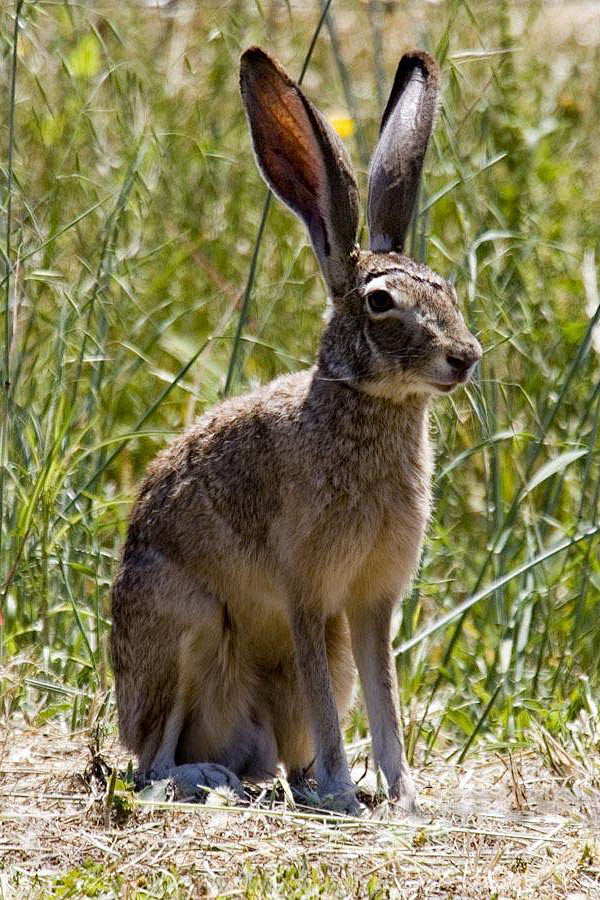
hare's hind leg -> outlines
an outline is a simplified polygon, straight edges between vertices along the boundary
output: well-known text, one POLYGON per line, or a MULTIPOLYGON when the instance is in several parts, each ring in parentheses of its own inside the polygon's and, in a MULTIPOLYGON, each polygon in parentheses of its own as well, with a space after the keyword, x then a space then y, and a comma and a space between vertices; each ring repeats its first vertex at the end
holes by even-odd
POLYGON ((207 669, 207 657, 214 656, 219 637, 220 616, 216 613, 208 620, 205 615, 199 622, 202 633, 200 640, 196 628, 190 629, 180 637, 178 647, 178 661, 177 684, 172 707, 165 721, 160 744, 152 757, 146 754, 145 760, 152 759, 143 769, 152 780, 168 778, 174 783, 176 799, 204 798, 208 789, 227 787, 243 798, 244 793, 238 776, 240 772, 231 746, 232 724, 227 706, 215 697, 210 684, 203 683, 201 673, 207 669))
POLYGON ((240 792, 238 775, 275 769, 277 752, 268 717, 263 722, 257 700, 259 690, 241 641, 228 614, 227 606, 208 595, 188 573, 158 554, 147 551, 133 561, 125 561, 113 587, 113 618, 112 649, 121 736, 125 744, 137 754, 141 771, 155 777, 172 777, 180 795, 198 794, 197 788, 226 785, 240 792))
POLYGON ((265 699, 265 676, 256 664, 244 640, 244 635, 229 615, 227 604, 222 604, 218 620, 214 625, 216 633, 208 640, 205 626, 194 633, 182 654, 181 668, 185 675, 182 681, 186 686, 185 714, 175 754, 175 763, 183 765, 194 763, 197 759, 207 759, 225 767, 241 777, 264 778, 275 774, 278 756, 270 709, 265 699))
POLYGON ((193 594, 188 584, 180 602, 175 601, 182 581, 174 567, 159 554, 148 551, 125 559, 113 586, 111 647, 121 739, 126 746, 136 754, 141 770, 149 769, 156 756, 163 765, 169 761, 169 749, 176 746, 182 713, 180 696, 179 647, 181 632, 178 609, 191 605, 193 594))

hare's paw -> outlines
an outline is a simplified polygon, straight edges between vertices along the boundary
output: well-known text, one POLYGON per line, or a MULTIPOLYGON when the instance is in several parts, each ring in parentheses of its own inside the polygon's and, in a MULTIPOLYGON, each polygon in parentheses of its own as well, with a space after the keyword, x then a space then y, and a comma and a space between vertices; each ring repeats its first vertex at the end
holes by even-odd
POLYGON ((245 797, 241 782, 235 774, 225 767, 214 763, 199 763, 197 764, 186 764, 174 767, 169 773, 169 777, 174 787, 175 799, 181 801, 190 800, 203 801, 211 790, 227 789, 240 798, 245 797))
POLYGON ((290 784, 294 798, 298 804, 360 817, 366 808, 357 798, 354 783, 338 782, 328 782, 318 786, 313 779, 309 779, 303 774, 298 774, 291 777, 290 784))
POLYGON ((421 818, 422 814, 417 799, 416 789, 414 783, 410 774, 406 773, 397 778, 389 787, 389 799, 393 802, 394 806, 411 817, 421 818))
POLYGON ((320 806, 333 811, 354 816, 359 816, 365 811, 366 807, 358 800, 355 786, 352 781, 333 781, 320 782, 319 789, 320 806))
POLYGON ((327 809, 352 816, 361 816, 365 811, 366 807, 357 798, 355 789, 343 788, 334 792, 321 793, 321 805, 327 809))
POLYGON ((210 791, 225 791, 240 799, 246 799, 240 780, 234 773, 222 765, 211 763, 195 763, 168 767, 149 771, 138 781, 138 789, 144 787, 143 795, 147 795, 148 799, 160 799, 160 789, 165 795, 164 800, 204 802, 210 791))

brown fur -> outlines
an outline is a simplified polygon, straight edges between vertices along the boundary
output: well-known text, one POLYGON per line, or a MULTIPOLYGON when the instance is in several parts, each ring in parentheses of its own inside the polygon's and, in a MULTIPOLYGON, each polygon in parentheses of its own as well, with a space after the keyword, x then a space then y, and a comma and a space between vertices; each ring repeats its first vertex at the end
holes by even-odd
MULTIPOLYGON (((327 266, 324 233, 332 256, 349 240, 345 231, 341 237, 326 201, 315 211, 325 192, 317 182, 313 200, 302 195, 307 223, 334 301, 315 369, 278 379, 253 394, 226 401, 158 455, 149 468, 134 509, 120 570, 114 583, 112 648, 122 740, 138 755, 141 769, 173 774, 199 764, 194 776, 203 784, 203 765, 214 762, 240 776, 271 775, 280 761, 293 776, 312 766, 321 790, 332 805, 357 810, 339 726, 351 700, 356 660, 371 724, 375 761, 382 767, 393 796, 412 804, 414 790, 405 760, 398 715, 395 671, 390 646, 390 613, 415 572, 430 511, 431 452, 428 435, 428 398, 465 380, 482 351, 464 326, 452 288, 435 273, 399 254, 346 251, 346 265, 327 266), (392 309, 380 315, 370 310, 368 293, 382 284, 394 300, 392 309), (310 223, 320 217, 316 238, 310 223)), ((261 71, 243 91, 250 120, 260 114, 262 144, 276 142, 281 114, 265 119, 265 104, 283 102, 292 82, 262 51, 252 50, 244 65, 261 71), (251 93, 265 89, 255 111, 251 93)), ((305 191, 313 184, 302 172, 303 160, 322 159, 322 178, 331 170, 334 141, 323 154, 327 123, 311 126, 304 110, 317 114, 311 105, 302 108, 296 137, 309 145, 286 165, 297 170, 305 191)), ((267 179, 280 177, 281 161, 273 172, 261 157, 267 179)), ((276 184, 290 205, 289 189, 276 184)))

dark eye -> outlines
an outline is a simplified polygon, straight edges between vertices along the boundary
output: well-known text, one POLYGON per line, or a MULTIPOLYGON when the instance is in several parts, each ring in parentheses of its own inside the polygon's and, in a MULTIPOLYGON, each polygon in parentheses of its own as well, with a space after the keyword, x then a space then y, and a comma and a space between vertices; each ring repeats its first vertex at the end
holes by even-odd
POLYGON ((367 295, 367 303, 371 312, 376 313, 382 313, 394 308, 395 304, 391 295, 386 290, 375 290, 367 295))

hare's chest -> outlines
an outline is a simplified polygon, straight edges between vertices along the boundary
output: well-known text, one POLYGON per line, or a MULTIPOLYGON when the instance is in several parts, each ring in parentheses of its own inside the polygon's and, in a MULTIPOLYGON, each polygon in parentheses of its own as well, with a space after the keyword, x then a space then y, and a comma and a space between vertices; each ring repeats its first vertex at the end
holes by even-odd
POLYGON ((429 503, 424 503, 419 506, 402 509, 391 515, 375 541, 373 549, 366 560, 361 575, 366 584, 372 585, 376 592, 397 597, 405 592, 417 568, 429 517, 429 503))
POLYGON ((427 482, 416 492, 392 486, 385 494, 381 488, 362 497, 360 505, 340 503, 329 524, 327 537, 320 542, 320 558, 324 564, 321 571, 324 582, 324 594, 330 598, 332 612, 354 601, 365 602, 374 601, 383 596, 397 598, 405 591, 417 567, 430 512, 430 494, 427 482))
POLYGON ((392 481, 382 486, 370 503, 379 510, 374 509, 365 524, 365 537, 370 536, 363 544, 367 549, 356 572, 350 592, 356 595, 378 595, 399 596, 405 591, 418 565, 422 546, 431 512, 431 468, 427 466, 416 469, 408 484, 404 481, 392 481))
POLYGON ((430 510, 430 469, 428 449, 422 447, 411 457, 404 451, 399 461, 391 452, 382 466, 372 465, 359 471, 349 466, 348 472, 341 467, 324 475, 319 469, 302 471, 302 478, 289 480, 284 502, 270 530, 270 540, 278 566, 288 583, 292 572, 295 586, 323 599, 326 615, 334 615, 357 595, 399 594, 405 589, 417 565, 430 510))

